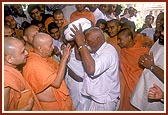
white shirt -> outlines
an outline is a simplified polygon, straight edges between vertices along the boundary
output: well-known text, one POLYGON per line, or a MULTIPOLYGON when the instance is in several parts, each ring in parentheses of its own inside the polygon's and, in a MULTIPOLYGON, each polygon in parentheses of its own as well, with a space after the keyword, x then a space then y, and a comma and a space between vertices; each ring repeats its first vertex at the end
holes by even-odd
POLYGON ((17 27, 20 28, 22 23, 25 21, 26 21, 31 24, 31 22, 32 18, 30 16, 27 11, 24 11, 24 15, 25 14, 27 18, 23 17, 18 17, 20 16, 14 17, 14 18, 17 24, 17 27))
POLYGON ((145 33, 146 35, 147 36, 153 40, 154 35, 155 31, 155 28, 145 28, 144 30, 139 33, 145 33))
POLYGON ((119 71, 119 60, 117 52, 114 47, 109 44, 108 44, 105 42, 98 50, 96 53, 92 55, 93 58, 95 62, 95 72, 93 76, 90 76, 90 77, 85 74, 83 82, 82 94, 88 96, 89 96, 95 101, 101 103, 106 103, 115 100, 120 94, 120 90, 119 71))
MULTIPOLYGON (((164 104, 160 102, 148 102, 148 94, 149 88, 153 87, 153 84, 156 83, 162 90, 163 92, 164 88, 164 85, 150 70, 146 69, 144 69, 141 76, 133 93, 131 97, 131 104, 132 104, 139 109, 145 111, 163 111, 164 109, 164 104)), ((158 66, 164 70, 164 46, 159 44, 159 40, 158 39, 152 47, 150 51, 151 52, 153 52, 154 60, 155 65, 158 66)))
POLYGON ((98 9, 100 8, 98 8, 93 12, 96 22, 98 21, 96 20, 103 19, 105 18, 103 13, 98 9))

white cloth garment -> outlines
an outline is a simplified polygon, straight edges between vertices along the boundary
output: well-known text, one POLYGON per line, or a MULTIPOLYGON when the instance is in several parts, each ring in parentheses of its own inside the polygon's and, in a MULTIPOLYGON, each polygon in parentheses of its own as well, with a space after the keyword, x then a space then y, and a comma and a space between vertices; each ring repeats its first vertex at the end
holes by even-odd
POLYGON ((23 17, 18 17, 20 16, 14 17, 14 18, 17 24, 17 26, 19 29, 24 21, 25 21, 29 23, 31 23, 32 19, 26 10, 25 12, 24 10, 24 14, 25 14, 27 18, 23 17))
MULTIPOLYGON (((69 89, 72 100, 73 103, 76 111, 85 111, 89 110, 91 100, 86 97, 82 96, 81 91, 83 84, 83 82, 80 82, 76 81, 68 75, 68 71, 65 77, 65 81, 67 85, 67 86, 69 89)), ((84 74, 84 71, 83 66, 81 62, 82 61, 76 60, 75 55, 74 49, 73 47, 71 54, 70 59, 67 65, 74 73, 82 78, 83 78, 84 74)))
POLYGON ((153 37, 154 37, 155 29, 156 28, 146 28, 139 33, 142 33, 146 34, 146 36, 147 36, 153 40, 154 40, 153 37))
POLYGON ((103 13, 98 9, 100 8, 97 8, 93 13, 97 23, 97 20, 102 19, 104 19, 105 18, 103 13))
POLYGON ((69 29, 72 28, 74 27, 71 25, 75 25, 79 30, 79 24, 81 24, 82 28, 82 32, 83 32, 88 29, 92 26, 91 21, 85 18, 81 18, 77 20, 76 20, 69 24, 67 28, 66 28, 64 32, 65 38, 67 41, 72 41, 73 40, 73 36, 72 38, 71 34, 74 35, 72 31, 69 29))
MULTIPOLYGON (((133 93, 131 97, 131 101, 130 101, 132 105, 143 111, 163 111, 164 109, 164 104, 160 102, 149 102, 148 99, 148 94, 149 88, 151 88, 155 82, 164 92, 164 85, 150 70, 146 69, 144 69, 141 76, 133 93)), ((164 71, 164 46, 159 44, 158 41, 158 39, 152 47, 150 51, 151 52, 153 52, 154 60, 155 65, 156 65, 163 69, 164 71)))
POLYGON ((117 110, 117 109, 119 102, 115 103, 118 96, 119 98, 120 94, 120 90, 119 71, 119 63, 117 51, 115 49, 112 45, 108 44, 105 42, 98 50, 95 54, 92 54, 92 56, 95 62, 95 72, 93 76, 87 76, 87 74, 85 73, 83 82, 82 93, 83 95, 88 96, 92 99, 91 105, 89 109, 89 110, 98 111, 104 110, 105 111, 110 111, 117 110))

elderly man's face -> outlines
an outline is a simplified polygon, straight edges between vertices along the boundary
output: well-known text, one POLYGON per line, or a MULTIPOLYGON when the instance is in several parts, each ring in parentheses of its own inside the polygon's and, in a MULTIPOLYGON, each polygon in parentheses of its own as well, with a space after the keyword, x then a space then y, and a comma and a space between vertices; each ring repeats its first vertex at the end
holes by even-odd
POLYGON ((13 54, 13 60, 14 58, 13 63, 15 65, 19 65, 25 63, 26 63, 26 61, 28 54, 27 50, 25 48, 24 44, 21 42, 17 44, 17 48, 16 46, 15 49, 13 50, 15 50, 13 54))

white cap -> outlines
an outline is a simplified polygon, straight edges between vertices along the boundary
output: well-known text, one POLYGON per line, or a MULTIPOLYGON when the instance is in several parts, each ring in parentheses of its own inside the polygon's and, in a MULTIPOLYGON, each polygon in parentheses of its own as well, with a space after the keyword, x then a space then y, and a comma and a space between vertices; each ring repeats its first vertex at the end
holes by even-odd
POLYGON ((79 25, 80 23, 82 28, 82 32, 83 32, 91 27, 92 23, 91 25, 91 21, 85 18, 81 18, 79 19, 75 21, 74 21, 68 25, 68 26, 65 30, 64 32, 65 38, 67 41, 72 41, 73 39, 73 38, 70 34, 74 35, 72 31, 69 29, 74 27, 71 25, 75 25, 79 30, 79 25))

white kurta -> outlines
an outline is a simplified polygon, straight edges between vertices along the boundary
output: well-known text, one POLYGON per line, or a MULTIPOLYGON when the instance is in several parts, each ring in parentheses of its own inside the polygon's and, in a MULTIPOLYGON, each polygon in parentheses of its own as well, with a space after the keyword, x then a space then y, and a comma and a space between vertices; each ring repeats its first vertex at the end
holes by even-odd
MULTIPOLYGON (((146 69, 144 69, 135 89, 131 97, 131 101, 130 101, 132 105, 133 105, 139 109, 143 111, 163 111, 164 109, 164 104, 160 102, 149 102, 148 99, 148 94, 149 88, 151 88, 155 82, 163 91, 164 89, 164 85, 150 70, 146 69)), ((158 66, 164 70, 164 46, 159 44, 158 41, 158 39, 152 47, 150 51, 151 52, 153 52, 155 66, 156 65, 158 66)))
POLYGON ((85 74, 83 82, 82 94, 86 96, 89 96, 92 100, 89 110, 98 111, 111 111, 116 110, 119 103, 118 104, 119 100, 116 98, 120 96, 120 90, 119 71, 119 60, 117 52, 113 46, 109 44, 105 43, 98 49, 98 51, 94 54, 92 56, 95 62, 95 72, 93 76, 87 76, 87 74, 85 74))

